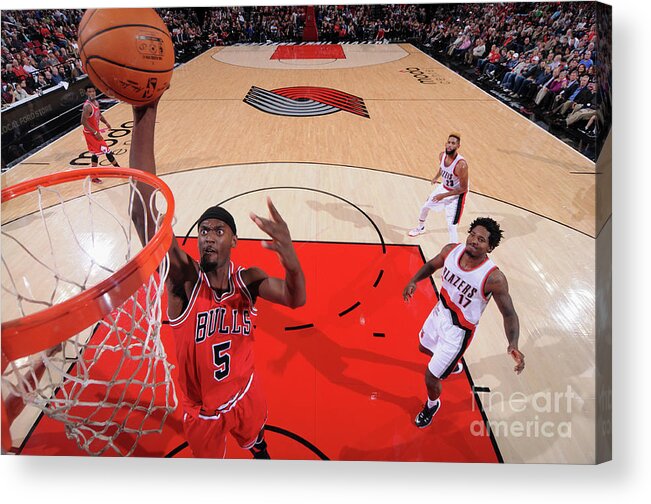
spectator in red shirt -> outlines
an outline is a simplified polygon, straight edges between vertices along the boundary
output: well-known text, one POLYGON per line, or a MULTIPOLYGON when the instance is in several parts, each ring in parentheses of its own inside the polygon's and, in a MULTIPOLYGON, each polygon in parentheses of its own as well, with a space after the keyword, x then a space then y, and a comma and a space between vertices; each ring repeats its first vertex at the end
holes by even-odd
POLYGON ((497 45, 493 44, 489 53, 487 57, 478 60, 476 68, 476 73, 481 74, 483 71, 487 63, 496 64, 500 59, 500 52, 497 45))
POLYGON ((51 33, 47 25, 43 25, 39 30, 40 33, 44 40, 49 39, 51 35, 51 33))
POLYGON ((11 69, 16 78, 16 82, 27 79, 29 75, 22 66, 18 64, 18 62, 14 59, 12 59, 12 61, 11 65, 12 69, 11 69))

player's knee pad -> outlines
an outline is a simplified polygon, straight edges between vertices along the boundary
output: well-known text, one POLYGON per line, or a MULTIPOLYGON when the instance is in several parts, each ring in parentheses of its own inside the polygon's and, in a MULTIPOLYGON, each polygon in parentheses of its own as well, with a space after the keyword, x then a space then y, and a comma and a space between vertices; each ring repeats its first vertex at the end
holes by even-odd
POLYGON ((115 158, 112 152, 107 152, 106 155, 107 159, 112 163, 116 162, 115 161, 115 158))
POLYGON ((97 164, 98 162, 98 156, 96 154, 92 154, 91 157, 91 161, 93 164, 97 164))
POLYGON ((262 438, 262 431, 261 434, 256 441, 256 443, 251 447, 249 451, 253 455, 254 459, 271 459, 267 449, 267 444, 263 437, 262 438))

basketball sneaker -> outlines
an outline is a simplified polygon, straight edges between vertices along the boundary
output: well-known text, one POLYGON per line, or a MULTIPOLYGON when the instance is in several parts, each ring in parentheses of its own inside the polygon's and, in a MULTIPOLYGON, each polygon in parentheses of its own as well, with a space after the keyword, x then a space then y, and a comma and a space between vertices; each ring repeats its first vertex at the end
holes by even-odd
POLYGON ((464 371, 462 370, 464 369, 463 365, 459 360, 456 367, 450 374, 459 374, 464 371))
POLYGON ((408 232, 408 234, 410 237, 414 237, 424 233, 425 232, 425 228, 424 225, 421 225, 417 227, 412 229, 408 232))
POLYGON ((97 184, 102 184, 102 180, 100 178, 96 177, 95 177, 91 179, 91 182, 97 184))
POLYGON ((415 423, 417 427, 422 428, 429 426, 431 422, 433 417, 437 412, 440 408, 441 403, 440 398, 433 407, 429 408, 426 403, 421 411, 415 419, 415 423))

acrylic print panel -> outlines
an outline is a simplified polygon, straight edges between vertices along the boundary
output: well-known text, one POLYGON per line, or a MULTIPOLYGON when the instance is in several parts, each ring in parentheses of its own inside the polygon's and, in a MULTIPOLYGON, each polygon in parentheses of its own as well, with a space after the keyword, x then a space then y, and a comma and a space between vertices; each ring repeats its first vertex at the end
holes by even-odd
MULTIPOLYGON (((447 4, 443 5, 316 7, 319 42, 302 44, 300 31, 284 25, 275 30, 258 8, 202 11, 160 9, 178 49, 172 84, 159 103, 156 130, 157 173, 173 190, 177 204, 175 233, 181 240, 204 209, 221 202, 236 218, 239 242, 232 254, 236 264, 259 266, 272 275, 285 278, 277 256, 259 246, 266 237, 248 217, 250 211, 267 216, 266 197, 270 196, 289 226, 307 281, 307 303, 294 311, 259 300, 255 334, 255 365, 269 405, 266 438, 272 459, 592 463, 607 457, 595 446, 596 423, 602 412, 596 390, 598 329, 595 324, 597 240, 609 219, 608 196, 597 183, 596 161, 608 166, 608 113, 599 113, 592 126, 588 113, 568 125, 571 109, 554 117, 552 95, 536 103, 539 90, 535 80, 506 79, 506 66, 487 67, 455 41, 468 25, 472 49, 478 44, 473 25, 486 15, 517 20, 529 41, 519 35, 507 43, 505 33, 495 35, 528 66, 546 61, 550 51, 568 65, 596 39, 597 62, 607 61, 608 17, 592 3, 539 3, 522 13, 518 4, 447 4), (444 380, 440 408, 429 427, 420 429, 413 424, 426 399, 425 372, 429 358, 418 350, 420 328, 437 301, 442 285, 441 272, 419 283, 414 299, 405 304, 401 293, 411 277, 451 240, 444 213, 429 213, 423 234, 408 236, 418 221, 451 131, 462 137, 458 151, 467 161, 469 191, 459 212, 458 241, 465 242, 468 226, 476 217, 492 217, 503 227, 504 240, 489 256, 506 276, 520 326, 519 348, 527 359, 523 374, 514 374, 502 314, 491 299, 462 359, 465 370, 444 380), (233 27, 190 41, 179 27, 182 14, 192 23, 231 22, 233 27), (413 18, 414 22, 383 29, 358 22, 364 14, 372 20, 413 18), (247 32, 246 19, 267 21, 269 30, 247 32), (577 56, 564 50, 569 28, 577 38, 577 56), (281 44, 295 35, 301 43, 281 44), (540 18, 547 33, 536 33, 540 18), (592 34, 593 19, 601 33, 592 34), (246 23, 238 29, 240 11, 246 23)), ((66 134, 36 150, 3 173, 3 187, 34 176, 90 165, 76 114, 66 134)), ((22 454, 82 455, 58 423, 36 415, 22 427, 16 448, 22 454)), ((159 435, 145 435, 134 455, 191 457, 182 428, 183 409, 180 405, 159 435)), ((106 102, 102 112, 114 129, 104 134, 119 164, 127 166, 132 145, 132 110, 127 104, 106 102)), ((598 67, 588 75, 598 86, 598 103, 608 108, 608 70, 598 67)), ((225 450, 228 458, 251 458, 230 436, 225 450)), ((171 362, 177 361, 171 332, 165 323, 162 338, 171 362)), ((302 7, 284 7, 290 23, 309 17, 302 7)), ((196 255, 196 243, 191 240, 184 247, 196 255)), ((111 196, 109 184, 96 188, 111 196)), ((181 401, 177 367, 174 376, 181 401)))

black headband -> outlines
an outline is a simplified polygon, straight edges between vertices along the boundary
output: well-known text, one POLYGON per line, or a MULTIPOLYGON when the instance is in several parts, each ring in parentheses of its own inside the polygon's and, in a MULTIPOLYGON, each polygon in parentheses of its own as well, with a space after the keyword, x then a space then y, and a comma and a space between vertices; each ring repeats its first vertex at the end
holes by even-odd
POLYGON ((200 225, 204 220, 211 219, 217 219, 222 221, 230 227, 233 233, 233 235, 237 235, 236 227, 234 219, 232 215, 228 211, 223 208, 219 206, 214 206, 207 209, 200 217, 196 223, 200 225))
POLYGON ((228 211, 218 205, 216 205, 207 209, 193 225, 188 231, 184 238, 182 245, 185 245, 188 238, 194 227, 207 219, 217 219, 222 221, 230 227, 234 235, 236 235, 236 227, 234 219, 228 211))

